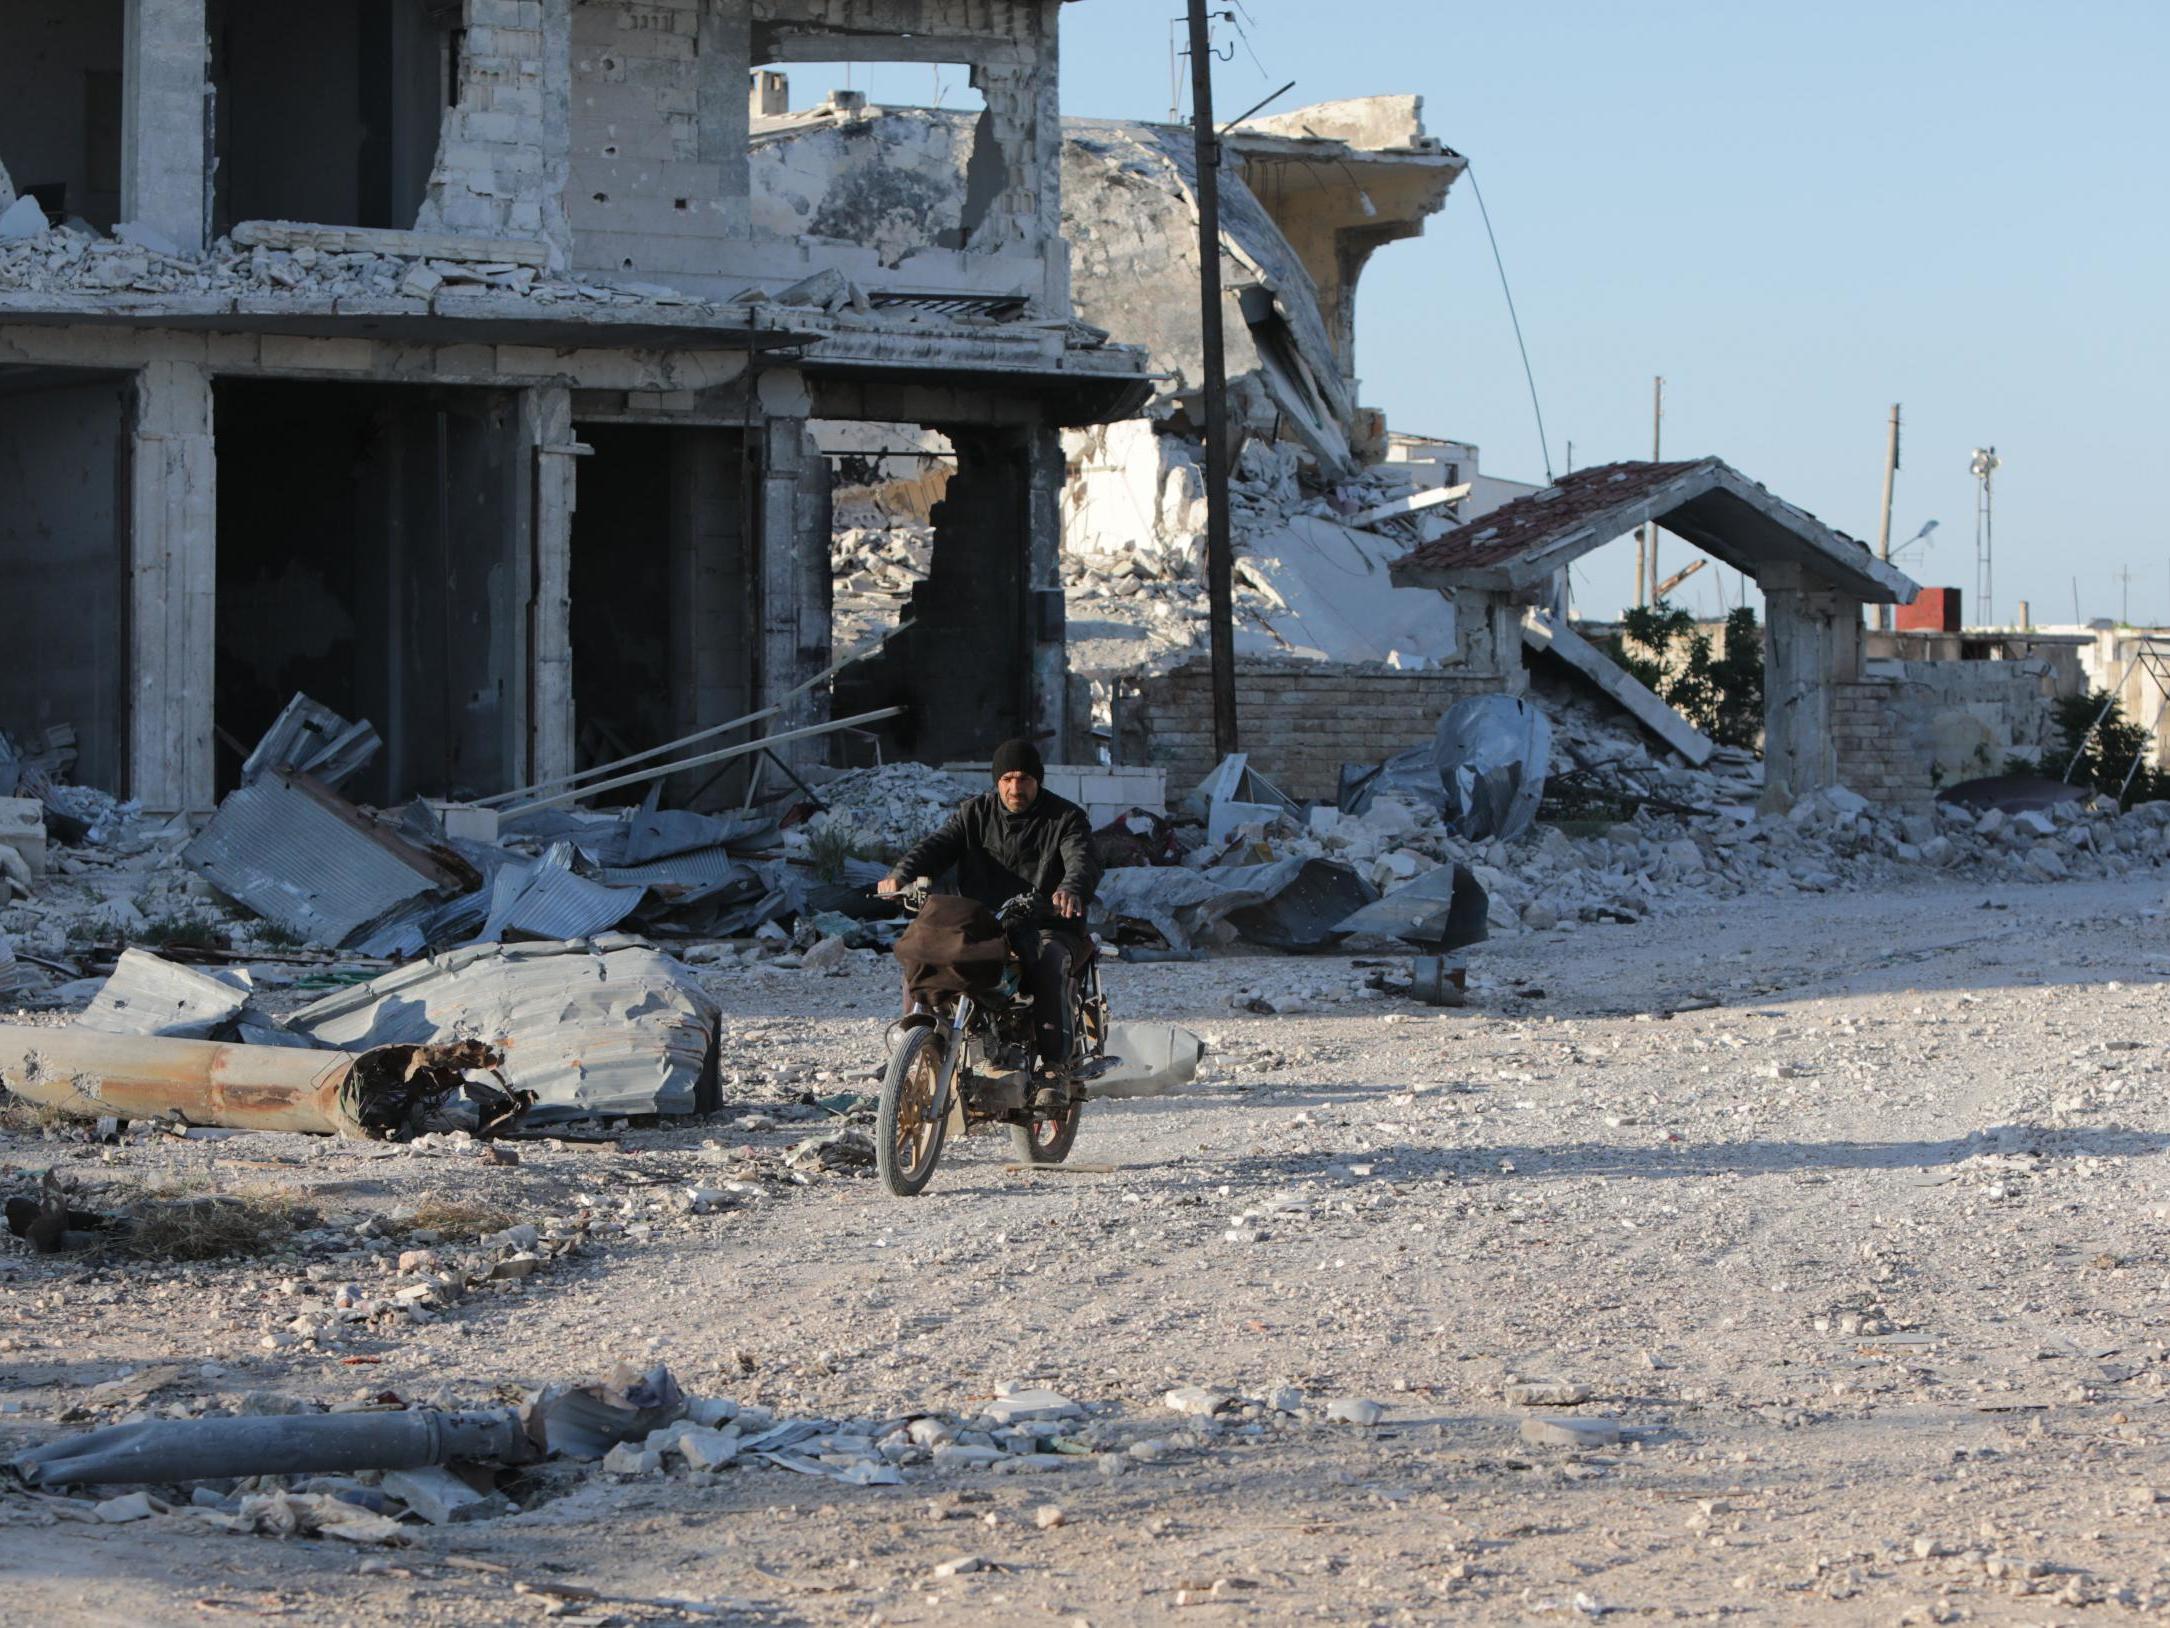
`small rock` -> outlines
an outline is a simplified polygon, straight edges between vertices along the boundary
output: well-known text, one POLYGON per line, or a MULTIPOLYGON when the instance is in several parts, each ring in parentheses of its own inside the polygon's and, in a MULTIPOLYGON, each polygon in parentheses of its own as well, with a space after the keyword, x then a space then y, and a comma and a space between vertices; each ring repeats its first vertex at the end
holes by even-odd
POLYGON ((1522 1441, 1535 1445, 1584 1450, 1615 1445, 1620 1441, 1620 1427, 1616 1421, 1600 1418, 1554 1417, 1533 1417, 1522 1421, 1519 1433, 1522 1441))
POLYGON ((1164 1395, 1164 1404, 1176 1413, 1194 1416, 1210 1416, 1230 1406, 1235 1399, 1227 1392, 1200 1386, 1185 1386, 1170 1390, 1164 1395))
POLYGON ((101 1522, 120 1524, 147 1518, 155 1512, 147 1493, 139 1491, 107 1499, 95 1505, 94 1513, 101 1522))
POLYGON ((646 1449, 634 1443, 621 1443, 608 1450, 602 1461, 602 1469, 607 1473, 629 1476, 653 1475, 662 1469, 663 1455, 659 1452, 646 1449))
POLYGON ((1586 1386, 1558 1381, 1527 1381, 1510 1384, 1505 1388, 1505 1400, 1515 1406, 1572 1406, 1587 1401, 1590 1394, 1586 1386))
POLYGON ((1060 1506, 1049 1504, 1040 1506, 1034 1512, 1034 1523, 1040 1530, 1049 1530, 1066 1525, 1066 1513, 1060 1506))
POLYGON ((940 1563, 932 1571, 936 1578, 945 1579, 976 1572, 985 1569, 987 1564, 982 1558, 975 1556, 958 1556, 940 1563))
POLYGON ((539 1255, 523 1250, 493 1264, 490 1269, 490 1277, 494 1280, 515 1280, 530 1276, 543 1264, 539 1255))
POLYGON ((1331 1421, 1348 1423, 1363 1427, 1377 1426, 1385 1416, 1385 1410, 1381 1404, 1367 1399, 1355 1398, 1342 1398, 1328 1403, 1325 1416, 1331 1421))

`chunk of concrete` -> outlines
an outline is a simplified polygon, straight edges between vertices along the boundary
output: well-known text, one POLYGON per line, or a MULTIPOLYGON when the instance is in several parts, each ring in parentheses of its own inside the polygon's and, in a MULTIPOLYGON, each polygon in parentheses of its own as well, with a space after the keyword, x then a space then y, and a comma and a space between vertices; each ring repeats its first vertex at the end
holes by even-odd
POLYGON ((45 212, 34 196, 26 194, 18 198, 0 214, 0 241, 27 240, 44 236, 50 228, 45 212))
POLYGON ((48 846, 43 803, 34 798, 0 797, 0 846, 12 848, 23 860, 33 881, 42 878, 48 869, 48 846))
POLYGON ((477 1491, 455 1474, 439 1465, 384 1472, 381 1490, 405 1504, 409 1510, 434 1526, 481 1519, 504 1511, 503 1499, 477 1491))

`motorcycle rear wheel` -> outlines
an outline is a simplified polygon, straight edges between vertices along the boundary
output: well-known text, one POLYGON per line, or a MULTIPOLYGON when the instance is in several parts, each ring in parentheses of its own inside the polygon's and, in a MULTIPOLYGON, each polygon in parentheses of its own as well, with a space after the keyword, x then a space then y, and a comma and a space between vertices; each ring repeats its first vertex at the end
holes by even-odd
POLYGON ((909 1030, 901 1039, 885 1073, 878 1100, 875 1148, 878 1174, 894 1196, 917 1196, 931 1178, 946 1136, 946 1116, 933 1116, 933 1106, 948 1043, 943 1031, 930 1025, 909 1030))
POLYGON ((1082 1103, 1072 1102, 1059 1114, 1041 1116, 1036 1114, 1030 1125, 1011 1125, 1010 1132, 1014 1152, 1019 1161, 1034 1164, 1060 1164, 1066 1160, 1074 1143, 1082 1110, 1082 1103))

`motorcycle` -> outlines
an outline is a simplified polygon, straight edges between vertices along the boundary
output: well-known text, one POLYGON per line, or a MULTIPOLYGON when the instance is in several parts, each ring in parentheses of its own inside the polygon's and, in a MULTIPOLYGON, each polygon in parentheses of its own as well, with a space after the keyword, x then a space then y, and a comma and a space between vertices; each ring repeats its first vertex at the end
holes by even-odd
MULTIPOLYGON (((1066 1159, 1075 1141, 1082 1106, 1075 1089, 1103 1066, 1110 1015, 1099 977, 1097 948, 1091 945, 1070 983, 1070 1055, 1060 1073, 1072 1087, 1072 1100, 1058 1112, 1033 1107, 1035 1049, 1032 1001, 1005 930, 1040 915, 1041 901, 1029 893, 1006 902, 994 917, 1004 931, 999 975, 956 979, 961 987, 931 991, 903 1018, 881 1086, 875 1139, 877 1172, 893 1195, 914 1196, 927 1186, 947 1137, 1007 1127, 1018 1159, 1032 1164, 1057 1164, 1066 1159)), ((931 897, 923 878, 897 895, 916 918, 931 897)))

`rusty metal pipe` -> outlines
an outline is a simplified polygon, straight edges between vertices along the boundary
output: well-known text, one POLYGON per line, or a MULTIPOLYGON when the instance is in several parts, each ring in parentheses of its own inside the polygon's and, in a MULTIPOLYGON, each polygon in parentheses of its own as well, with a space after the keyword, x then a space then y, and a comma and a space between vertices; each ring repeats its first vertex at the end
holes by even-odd
POLYGON ((166 1120, 205 1126, 379 1138, 418 1128, 418 1116, 463 1088, 466 1070, 495 1067, 499 1055, 473 1041, 447 1046, 403 1044, 350 1053, 106 1033, 82 1028, 0 1025, 0 1083, 16 1095, 77 1117, 166 1120))

